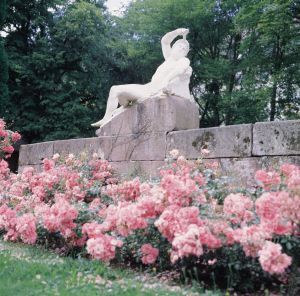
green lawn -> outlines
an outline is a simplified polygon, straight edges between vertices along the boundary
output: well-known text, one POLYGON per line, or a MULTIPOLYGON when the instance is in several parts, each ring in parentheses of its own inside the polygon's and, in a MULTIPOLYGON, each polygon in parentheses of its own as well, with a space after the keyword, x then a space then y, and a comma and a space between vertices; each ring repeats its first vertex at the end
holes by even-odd
POLYGON ((99 262, 83 259, 74 259, 67 257, 59 257, 57 255, 36 247, 31 247, 20 244, 10 243, 0 241, 0 296, 30 296, 36 295, 40 296, 49 295, 79 295, 83 296, 94 295, 164 295, 207 295, 216 296, 221 294, 208 292, 204 293, 198 288, 184 288, 174 285, 167 284, 149 276, 132 272, 132 271, 113 268, 99 262))

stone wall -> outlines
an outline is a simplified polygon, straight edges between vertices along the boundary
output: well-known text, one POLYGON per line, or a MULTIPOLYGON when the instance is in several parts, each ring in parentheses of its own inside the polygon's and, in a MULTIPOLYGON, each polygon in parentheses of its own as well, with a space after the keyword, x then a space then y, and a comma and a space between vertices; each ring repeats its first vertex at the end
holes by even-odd
POLYGON ((90 154, 95 152, 111 162, 118 173, 127 176, 137 174, 146 177, 153 177, 157 175, 159 167, 163 166, 165 157, 170 150, 177 149, 189 159, 198 159, 202 147, 207 149, 211 152, 205 156, 205 161, 218 161, 224 173, 234 177, 244 184, 253 184, 253 173, 258 169, 278 165, 283 162, 288 162, 300 164, 300 120, 290 121, 267 122, 252 124, 246 124, 220 127, 180 130, 182 131, 142 133, 96 137, 47 142, 21 146, 19 161, 19 171, 29 165, 40 169, 43 158, 49 158, 56 153, 65 154, 72 153, 77 154, 83 151, 90 154))

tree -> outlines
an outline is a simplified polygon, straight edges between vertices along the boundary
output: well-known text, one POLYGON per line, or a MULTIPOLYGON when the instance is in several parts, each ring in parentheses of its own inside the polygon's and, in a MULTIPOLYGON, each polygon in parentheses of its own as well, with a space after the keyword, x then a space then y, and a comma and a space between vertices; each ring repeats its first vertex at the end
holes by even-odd
MULTIPOLYGON (((0 66, 1 64, 0 71, 0 117, 4 117, 4 116, 6 109, 8 98, 8 89, 7 85, 8 75, 8 61, 4 46, 4 41, 0 34, 0 66)), ((6 14, 6 8, 7 10, 6 0, 0 0, 0 33, 3 28, 4 22, 5 24, 6 14)))
POLYGON ((247 70, 244 74, 245 77, 250 76, 253 80, 252 84, 254 89, 258 87, 264 91, 265 100, 268 103, 267 108, 269 118, 272 122, 275 118, 300 118, 299 79, 300 52, 299 51, 300 37, 299 32, 298 16, 299 2, 290 0, 262 1, 256 1, 254 0, 247 3, 240 12, 237 18, 237 23, 244 32, 245 36, 243 40, 243 54, 247 70))
POLYGON ((286 119, 299 118, 300 102, 299 98, 300 68, 299 34, 300 16, 299 0, 252 0, 246 1, 238 0, 216 1, 206 0, 140 0, 132 1, 122 18, 109 15, 104 5, 105 0, 7 0, 8 12, 5 22, 1 8, 2 30, 6 31, 5 46, 9 62, 9 101, 6 89, 7 74, 5 67, 7 59, 0 46, 0 57, 3 61, 0 80, 1 99, 0 114, 17 130, 23 133, 29 142, 36 141, 90 136, 94 134, 94 129, 90 127, 91 123, 101 118, 104 113, 108 93, 111 85, 130 83, 147 83, 157 68, 163 61, 160 44, 161 37, 167 32, 184 26, 190 29, 188 37, 191 48, 189 56, 193 70, 190 86, 190 90, 199 106, 201 115, 200 126, 204 127, 254 122, 282 118, 286 119))
POLYGON ((11 60, 9 85, 11 94, 9 121, 14 124, 14 128, 19 130, 25 135, 29 142, 87 136, 91 135, 95 132, 89 125, 99 118, 104 110, 107 92, 111 74, 110 65, 107 61, 108 51, 106 44, 106 30, 107 22, 104 9, 101 1, 76 1, 70 4, 66 1, 51 0, 45 1, 26 1, 12 0, 10 4, 10 12, 7 25, 14 28, 8 31, 7 42, 7 49, 11 60))
POLYGON ((188 39, 192 48, 189 56, 193 70, 193 74, 190 85, 191 91, 199 105, 201 114, 201 126, 217 126, 223 124, 252 123, 269 119, 273 120, 275 116, 285 118, 296 118, 299 106, 297 92, 299 88, 298 76, 299 68, 298 50, 299 26, 299 5, 294 1, 248 1, 164 0, 138 0, 131 3, 122 19, 116 21, 118 29, 125 38, 116 47, 122 48, 126 53, 120 63, 130 70, 130 82, 135 80, 142 83, 148 81, 156 68, 161 63, 162 59, 159 40, 164 33, 179 27, 187 27, 191 30, 188 39), (276 49, 275 32, 280 35, 280 48, 276 49), (270 87, 272 78, 276 82, 270 87), (129 57, 128 62, 124 61, 125 57, 129 57))
POLYGON ((39 40, 48 36, 49 27, 53 25, 53 19, 52 14, 49 10, 55 8, 60 1, 50 0, 45 1, 13 0, 8 0, 8 13, 5 25, 5 29, 7 34, 6 39, 6 48, 9 58, 9 80, 8 82, 10 97, 8 109, 9 111, 6 115, 6 119, 8 123, 13 125, 15 129, 19 130, 29 142, 33 139, 38 137, 40 130, 38 124, 38 120, 40 116, 39 101, 39 93, 35 86, 35 80, 33 75, 34 53, 37 47, 36 44, 39 40))
POLYGON ((136 70, 136 81, 145 82, 149 80, 155 69, 163 59, 160 50, 160 39, 165 33, 178 27, 187 27, 191 30, 188 37, 191 47, 189 56, 193 70, 193 74, 190 85, 191 91, 199 105, 201 114, 201 126, 216 126, 222 124, 231 124, 240 119, 240 111, 233 107, 234 103, 243 101, 242 96, 236 96, 236 87, 238 83, 237 74, 240 70, 239 52, 242 35, 234 29, 234 18, 239 10, 239 5, 234 1, 228 1, 224 3, 219 1, 197 0, 182 0, 178 1, 170 0, 163 1, 155 0, 145 0, 132 2, 124 16, 119 22, 119 28, 123 35, 126 34, 126 42, 124 46, 127 50, 127 55, 131 57, 129 66, 136 70), (142 60, 142 65, 137 66, 142 60))
MULTIPOLYGON (((78 137, 93 135, 94 129, 89 125, 94 121, 98 120, 105 108, 106 99, 108 91, 110 78, 110 70, 107 62, 108 52, 106 45, 106 22, 103 14, 103 10, 88 2, 80 1, 69 6, 62 17, 58 17, 50 33, 52 37, 49 46, 40 45, 42 52, 38 52, 34 55, 35 65, 35 70, 37 74, 37 88, 43 90, 43 94, 40 97, 40 106, 44 116, 38 121, 43 131, 48 131, 47 136, 43 139, 56 139, 78 137), (52 61, 45 67, 43 64, 45 60, 52 61), (40 72, 44 75, 44 79, 39 79, 40 72), (52 49, 50 55, 47 51, 47 47, 52 49), (47 60, 44 56, 48 56, 47 60)), ((40 41, 43 42, 48 42, 47 38, 40 41)))

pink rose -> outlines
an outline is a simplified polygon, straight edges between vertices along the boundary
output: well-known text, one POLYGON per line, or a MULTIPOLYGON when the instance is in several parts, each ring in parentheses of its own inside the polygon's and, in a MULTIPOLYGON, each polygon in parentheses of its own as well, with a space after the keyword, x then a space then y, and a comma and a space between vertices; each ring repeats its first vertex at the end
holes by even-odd
POLYGON ((156 260, 159 254, 159 250, 156 248, 152 247, 152 245, 150 244, 145 244, 141 247, 142 257, 142 262, 145 264, 153 264, 156 260))

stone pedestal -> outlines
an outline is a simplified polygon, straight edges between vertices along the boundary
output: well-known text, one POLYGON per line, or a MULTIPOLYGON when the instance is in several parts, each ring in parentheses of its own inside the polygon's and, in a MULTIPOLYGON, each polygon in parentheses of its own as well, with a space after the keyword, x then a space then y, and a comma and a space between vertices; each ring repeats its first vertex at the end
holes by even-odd
POLYGON ((199 128, 199 113, 197 104, 190 100, 175 96, 162 96, 158 97, 153 97, 140 102, 138 102, 126 108, 119 108, 117 112, 110 122, 109 122, 96 131, 96 135, 99 137, 106 136, 119 136, 166 132, 199 128))
POLYGON ((113 162, 122 162, 126 161, 127 165, 131 161, 164 161, 166 154, 166 134, 172 131, 192 129, 197 129, 199 126, 199 116, 198 107, 194 101, 176 96, 160 96, 158 97, 153 97, 137 103, 125 108, 119 108, 110 122, 109 122, 96 131, 100 145, 100 150, 102 150, 101 156, 106 159, 113 162))

